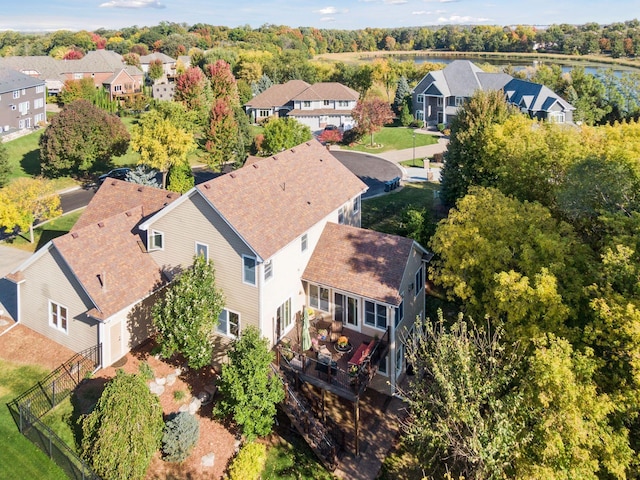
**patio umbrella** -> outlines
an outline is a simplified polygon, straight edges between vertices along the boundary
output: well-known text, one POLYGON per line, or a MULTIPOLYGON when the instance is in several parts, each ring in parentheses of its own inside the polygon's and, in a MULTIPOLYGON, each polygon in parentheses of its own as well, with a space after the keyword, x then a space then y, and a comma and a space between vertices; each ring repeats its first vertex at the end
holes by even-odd
POLYGON ((301 341, 302 345, 302 350, 305 351, 310 349, 311 345, 311 339, 309 329, 309 317, 308 310, 305 306, 303 309, 303 314, 302 337, 301 341))

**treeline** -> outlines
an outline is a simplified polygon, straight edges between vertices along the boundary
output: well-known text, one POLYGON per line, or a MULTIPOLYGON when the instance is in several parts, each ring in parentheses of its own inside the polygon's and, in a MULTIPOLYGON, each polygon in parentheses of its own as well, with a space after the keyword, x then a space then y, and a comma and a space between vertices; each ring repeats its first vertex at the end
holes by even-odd
POLYGON ((64 30, 43 34, 31 34, 8 31, 0 33, 0 56, 23 55, 50 55, 57 58, 75 58, 83 52, 104 48, 123 54, 130 53, 145 54, 152 51, 158 51, 173 57, 190 54, 192 48, 204 50, 219 47, 234 47, 251 50, 257 49, 277 53, 287 50, 298 50, 308 57, 324 53, 414 50, 437 49, 470 52, 557 52, 570 55, 603 54, 616 58, 637 56, 640 52, 640 22, 635 19, 606 25, 591 23, 580 25, 554 24, 544 28, 523 25, 513 26, 462 26, 382 28, 369 28, 358 30, 341 30, 269 25, 253 28, 247 25, 233 28, 200 23, 191 26, 184 23, 162 22, 158 25, 149 27, 133 26, 117 30, 99 29, 94 32, 84 31, 75 32, 64 30))

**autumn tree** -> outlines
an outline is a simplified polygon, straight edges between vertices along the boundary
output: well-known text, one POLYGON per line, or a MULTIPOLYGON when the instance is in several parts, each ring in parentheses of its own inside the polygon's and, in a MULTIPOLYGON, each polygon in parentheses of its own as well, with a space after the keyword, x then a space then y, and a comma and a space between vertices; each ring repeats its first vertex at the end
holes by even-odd
POLYGON ((61 215, 60 200, 51 181, 41 178, 32 178, 22 177, 16 179, 0 190, 0 226, 10 230, 17 228, 23 232, 29 229, 31 244, 34 240, 33 226, 36 221, 43 221, 61 215))
POLYGON ((148 71, 148 75, 151 80, 155 82, 163 77, 164 73, 164 67, 161 59, 153 59, 149 64, 148 71))
POLYGON ((175 82, 175 87, 174 100, 182 103, 190 110, 197 111, 200 117, 206 117, 212 98, 211 85, 202 70, 198 67, 191 67, 182 74, 177 76, 175 82))
POLYGON ((42 172, 45 176, 78 175, 93 171, 101 171, 109 168, 113 157, 124 155, 128 149, 130 138, 129 133, 119 117, 105 112, 86 100, 76 100, 64 108, 58 115, 54 116, 39 141, 40 151, 40 161, 42 172))
POLYGON ((238 125, 235 120, 234 113, 227 99, 223 98, 219 98, 214 101, 210 111, 209 122, 209 128, 206 133, 206 141, 205 148, 209 155, 206 163, 212 168, 219 170, 224 163, 234 159, 235 155, 235 151, 238 146, 238 125))
POLYGON ((151 392, 143 379, 137 375, 128 374, 118 369, 116 376, 108 383, 93 410, 82 421, 82 434, 81 449, 83 458, 88 461, 92 468, 101 478, 117 480, 134 479, 143 479, 153 456, 159 449, 164 427, 162 408, 158 397, 151 392))
POLYGON ((262 152, 263 156, 273 155, 283 150, 288 149, 310 140, 312 136, 310 128, 293 118, 286 117, 282 118, 271 119, 265 126, 263 132, 264 138, 261 144, 262 152))
POLYGON ((219 387, 221 398, 214 408, 214 415, 221 417, 230 416, 239 425, 247 439, 251 440, 258 436, 266 436, 271 432, 276 412, 276 405, 284 399, 284 390, 281 382, 277 376, 272 373, 271 367, 274 357, 266 338, 262 337, 259 330, 252 325, 243 330, 240 338, 234 341, 228 353, 229 363, 223 364, 219 387))
POLYGON ((202 368, 211 362, 214 347, 213 338, 215 328, 224 305, 224 295, 216 286, 213 262, 200 255, 196 255, 192 268, 184 270, 167 290, 163 298, 154 305, 152 312, 153 321, 158 333, 158 339, 163 357, 168 358, 177 353, 184 355, 190 367, 196 369, 202 368))
POLYGON ((211 84, 211 90, 213 99, 225 99, 231 106, 239 104, 238 90, 236 80, 231 70, 230 64, 223 60, 217 60, 215 63, 206 65, 205 70, 206 75, 211 84))
POLYGON ((131 147, 141 154, 140 163, 145 164, 157 169, 163 173, 162 187, 166 188, 166 174, 170 166, 182 163, 188 163, 187 156, 196 146, 193 134, 175 125, 160 112, 153 110, 144 114, 137 125, 133 126, 131 134, 131 147))
POLYGON ((352 112, 352 116, 356 124, 356 128, 362 135, 370 135, 370 145, 374 147, 374 133, 382 129, 383 126, 393 121, 394 115, 388 103, 381 99, 376 97, 372 97, 367 99, 359 99, 352 112))
POLYGON ((84 78, 77 80, 65 80, 62 90, 58 96, 58 100, 62 105, 67 105, 76 100, 82 99, 91 101, 95 94, 96 88, 93 79, 89 78, 84 78))

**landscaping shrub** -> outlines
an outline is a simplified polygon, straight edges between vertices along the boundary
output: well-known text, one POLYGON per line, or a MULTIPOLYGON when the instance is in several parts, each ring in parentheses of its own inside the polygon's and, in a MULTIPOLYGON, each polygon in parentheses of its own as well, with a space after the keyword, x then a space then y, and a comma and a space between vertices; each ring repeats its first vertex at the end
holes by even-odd
POLYGON ((342 140, 342 144, 349 145, 351 145, 359 141, 363 136, 364 135, 356 130, 358 129, 353 128, 344 132, 342 140))
POLYGON ((435 163, 443 163, 444 161, 444 154, 442 153, 435 153, 433 156, 433 160, 431 160, 435 163))
POLYGON ((140 363, 138 368, 139 372, 143 379, 148 380, 152 380, 155 378, 155 374, 152 369, 148 362, 144 361, 140 363))
POLYGON ((170 418, 166 423, 162 440, 162 448, 164 455, 164 459, 169 462, 183 462, 190 454, 192 449, 197 442, 199 437, 199 423, 196 417, 187 412, 181 412, 170 418))
POLYGON ((244 445, 231 464, 229 471, 229 480, 257 480, 261 475, 264 468, 267 456, 265 444, 252 442, 244 445))

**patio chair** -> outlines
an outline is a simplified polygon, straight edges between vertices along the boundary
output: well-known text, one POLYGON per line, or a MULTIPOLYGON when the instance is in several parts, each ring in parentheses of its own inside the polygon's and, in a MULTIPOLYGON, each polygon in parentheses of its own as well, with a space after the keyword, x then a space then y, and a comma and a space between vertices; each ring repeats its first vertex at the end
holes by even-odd
POLYGON ((330 327, 330 341, 332 342, 336 342, 342 334, 343 328, 343 322, 339 321, 332 321, 330 327))

